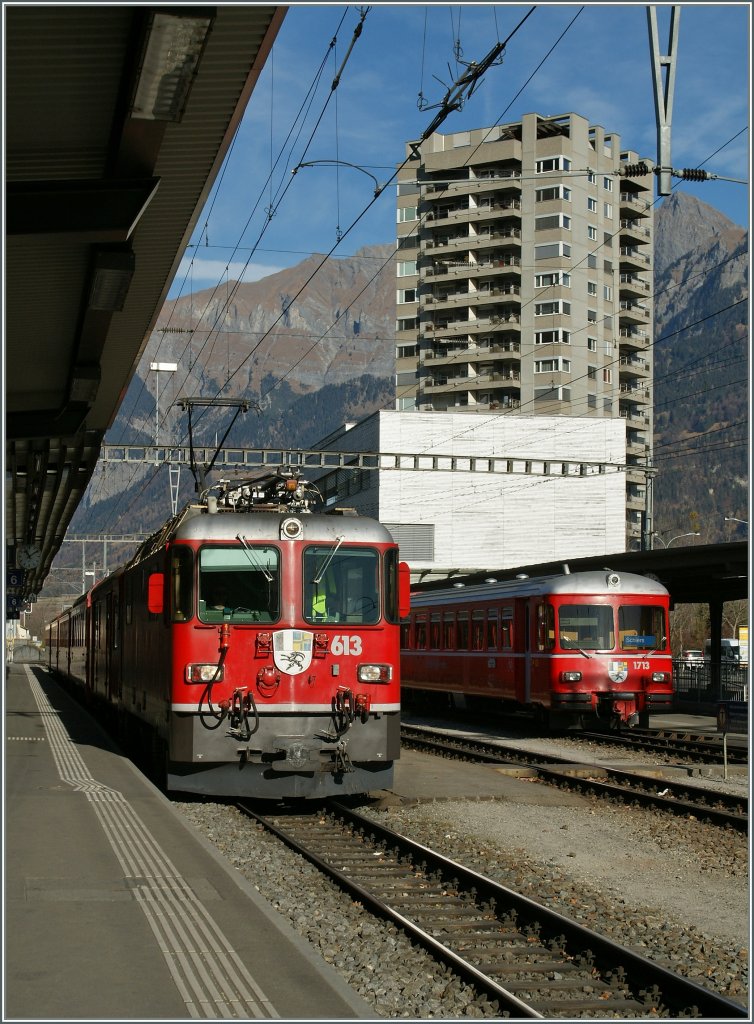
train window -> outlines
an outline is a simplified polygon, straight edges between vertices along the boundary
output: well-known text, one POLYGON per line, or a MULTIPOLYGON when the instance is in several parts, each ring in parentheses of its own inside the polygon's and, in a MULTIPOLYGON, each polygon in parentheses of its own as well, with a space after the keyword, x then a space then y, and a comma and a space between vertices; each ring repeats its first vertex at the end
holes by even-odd
POLYGON ((559 625, 560 645, 562 649, 593 650, 613 650, 615 645, 613 610, 611 606, 580 604, 576 605, 564 604, 559 607, 559 625))
POLYGON ((479 651, 485 649, 485 612, 482 610, 474 610, 472 618, 472 650, 479 651))
POLYGON ((426 617, 421 618, 417 617, 415 624, 415 649, 420 650, 427 650, 427 640, 428 634, 426 617))
POLYGON ((513 645, 513 625, 514 611, 512 606, 505 606, 501 608, 500 637, 500 647, 503 649, 512 649, 513 645))
POLYGON ((555 642, 555 614, 553 606, 546 603, 538 604, 536 611, 537 617, 537 650, 541 651, 545 651, 553 649, 555 642))
POLYGON ((455 613, 451 612, 445 612, 443 619, 443 632, 442 637, 444 650, 453 650, 455 647, 455 613))
POLYGON ((494 609, 489 609, 487 615, 487 649, 496 649, 498 644, 498 630, 497 611, 494 609))
POLYGON ((389 622, 396 623, 400 621, 399 598, 398 565, 398 551, 392 549, 385 552, 384 563, 385 591, 385 616, 389 622))
POLYGON ((667 632, 665 628, 665 616, 663 607, 651 605, 632 605, 619 607, 619 631, 620 649, 625 650, 665 649, 667 645, 667 632))
POLYGON ((376 624, 380 617, 379 571, 380 556, 376 550, 368 548, 344 547, 337 545, 314 545, 306 548, 303 554, 303 615, 307 621, 324 624, 342 623, 356 625, 376 624))
POLYGON ((276 621, 279 617, 280 602, 279 591, 280 569, 280 553, 276 547, 248 544, 244 545, 203 547, 199 554, 199 616, 202 621, 243 623, 276 621))
POLYGON ((469 650, 469 612, 458 612, 457 619, 457 646, 458 650, 469 650))
POLYGON ((185 545, 176 545, 171 551, 171 580, 170 587, 172 620, 176 622, 186 621, 193 616, 193 595, 192 590, 193 568, 193 550, 185 545))
POLYGON ((440 649, 441 643, 441 618, 440 613, 432 613, 430 623, 430 648, 435 649, 440 649))

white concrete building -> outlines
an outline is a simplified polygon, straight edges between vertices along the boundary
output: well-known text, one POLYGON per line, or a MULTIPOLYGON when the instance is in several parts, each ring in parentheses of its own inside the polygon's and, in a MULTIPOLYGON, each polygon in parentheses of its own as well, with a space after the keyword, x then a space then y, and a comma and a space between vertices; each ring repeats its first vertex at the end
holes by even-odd
POLYGON ((623 419, 450 413, 416 413, 383 410, 322 440, 317 448, 342 452, 380 453, 381 469, 334 470, 316 480, 328 505, 347 506, 379 519, 391 530, 414 574, 508 568, 534 562, 624 551, 626 503, 626 429, 623 419))

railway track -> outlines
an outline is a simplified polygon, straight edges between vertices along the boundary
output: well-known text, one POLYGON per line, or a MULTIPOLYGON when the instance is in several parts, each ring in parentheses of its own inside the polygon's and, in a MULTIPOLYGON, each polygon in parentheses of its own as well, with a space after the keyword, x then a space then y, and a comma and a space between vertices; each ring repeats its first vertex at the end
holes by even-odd
POLYGON ((745 1008, 676 974, 557 913, 411 840, 332 800, 323 808, 303 814, 292 812, 261 813, 253 806, 241 803, 239 808, 326 874, 370 912, 392 921, 452 972, 495 1004, 499 1013, 526 1018, 619 1018, 654 1017, 747 1019, 745 1008))
MULTIPOLYGON (((598 743, 616 745, 651 753, 665 754, 695 762, 722 764, 724 757, 722 741, 710 738, 703 734, 695 734, 681 731, 633 730, 629 733, 603 732, 584 732, 579 734, 579 738, 598 743)), ((748 760, 748 747, 729 744, 727 748, 727 760, 729 764, 746 764, 748 760)))
POLYGON ((586 765, 555 755, 504 747, 503 743, 453 736, 424 727, 403 725, 401 732, 403 745, 449 757, 461 758, 479 763, 502 765, 532 770, 544 781, 563 787, 627 802, 635 802, 685 816, 692 816, 713 824, 746 832, 748 828, 748 798, 741 795, 718 792, 636 772, 630 772, 599 765, 586 765))

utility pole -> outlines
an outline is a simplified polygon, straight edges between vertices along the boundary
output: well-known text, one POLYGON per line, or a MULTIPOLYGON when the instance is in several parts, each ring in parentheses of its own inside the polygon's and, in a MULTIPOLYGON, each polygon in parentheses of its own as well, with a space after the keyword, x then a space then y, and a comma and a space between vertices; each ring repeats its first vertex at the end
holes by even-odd
POLYGON ((661 56, 659 52, 656 6, 647 6, 647 13, 650 42, 652 75, 654 87, 657 133, 657 154, 658 194, 664 196, 670 195, 672 191, 671 182, 672 167, 671 148, 672 111, 675 79, 675 67, 678 37, 678 29, 681 10, 680 5, 673 5, 670 14, 670 36, 667 55, 661 56))

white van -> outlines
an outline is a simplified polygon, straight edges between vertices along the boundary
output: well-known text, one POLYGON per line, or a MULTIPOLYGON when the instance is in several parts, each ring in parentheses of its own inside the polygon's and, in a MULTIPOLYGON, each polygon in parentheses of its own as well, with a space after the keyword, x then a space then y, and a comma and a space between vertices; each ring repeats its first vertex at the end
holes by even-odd
MULTIPOLYGON (((721 663, 734 664, 741 664, 741 659, 740 644, 738 640, 727 638, 721 638, 721 663)), ((711 642, 708 638, 705 642, 705 648, 704 655, 706 661, 710 661, 710 656, 711 642)))

